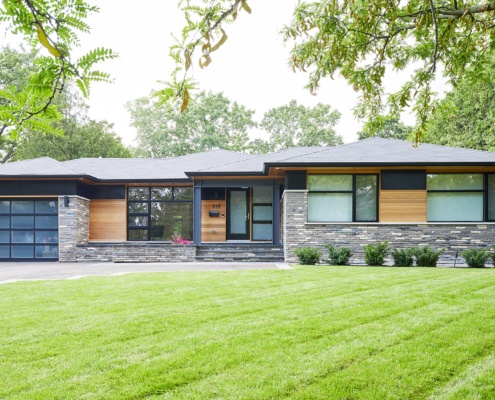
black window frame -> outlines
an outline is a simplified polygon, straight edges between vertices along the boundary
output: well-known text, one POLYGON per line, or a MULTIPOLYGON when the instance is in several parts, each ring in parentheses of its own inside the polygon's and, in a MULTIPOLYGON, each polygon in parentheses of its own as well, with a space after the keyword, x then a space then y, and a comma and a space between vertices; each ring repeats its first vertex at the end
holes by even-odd
MULTIPOLYGON (((265 203, 258 203, 260 202, 255 203, 252 199, 251 206, 251 210, 252 228, 253 232, 252 233, 253 241, 263 241, 272 240, 273 238, 273 230, 272 233, 272 238, 270 239, 254 239, 254 225, 257 224, 262 225, 266 225, 271 224, 273 229, 273 190, 270 186, 272 197, 272 201, 269 203, 263 202, 265 203), (271 219, 269 220, 255 220, 254 211, 255 207, 270 207, 272 208, 271 219)), ((253 186, 251 196, 253 200, 254 195, 254 191, 255 187, 254 188, 253 186)))
POLYGON ((379 220, 379 193, 380 175, 377 173, 368 173, 346 174, 344 173, 330 174, 308 174, 308 183, 310 175, 322 175, 345 176, 352 176, 352 190, 308 190, 308 196, 312 193, 348 193, 352 193, 352 221, 307 221, 313 223, 352 223, 356 222, 363 223, 377 223, 379 220), (356 176, 375 176, 376 180, 376 206, 375 213, 376 217, 375 220, 356 220, 356 197, 357 193, 356 188, 356 176))
MULTIPOLYGON (((128 186, 126 191, 127 199, 127 241, 148 242, 160 242, 156 240, 152 240, 151 236, 152 228, 152 203, 193 203, 193 186, 128 186), (152 195, 153 189, 163 189, 167 188, 171 189, 172 194, 171 199, 161 200, 152 199, 152 195), (148 198, 141 200, 129 200, 129 191, 133 189, 149 189, 148 198), (175 193, 177 188, 191 188, 191 200, 175 200, 175 193), (132 217, 147 217, 148 221, 147 225, 137 226, 130 226, 130 221, 132 217), (144 204, 147 203, 147 212, 140 213, 138 212, 129 212, 130 204, 144 204), (133 230, 135 231, 140 230, 146 230, 147 232, 146 239, 130 239, 129 233, 133 230)), ((172 242, 171 241, 164 241, 166 242, 172 242)), ((194 223, 193 228, 194 230, 194 223)))

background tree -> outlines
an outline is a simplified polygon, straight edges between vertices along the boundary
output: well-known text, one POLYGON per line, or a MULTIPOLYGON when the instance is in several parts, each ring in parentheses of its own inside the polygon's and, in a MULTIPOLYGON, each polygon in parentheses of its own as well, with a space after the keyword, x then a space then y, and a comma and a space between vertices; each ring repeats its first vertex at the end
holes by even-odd
POLYGON ((464 78, 446 97, 439 105, 430 121, 423 142, 482 150, 495 151, 495 58, 494 54, 489 54, 486 59, 484 71, 478 82, 474 83, 464 78))
POLYGON ((378 125, 377 129, 373 132, 364 129, 358 132, 358 140, 366 139, 372 137, 377 137, 395 139, 402 140, 406 140, 410 138, 413 127, 405 125, 396 118, 392 117, 383 117, 382 120, 382 124, 378 125))
MULTIPOLYGON (((440 71, 447 80, 456 83, 465 73, 468 66, 472 65, 470 77, 474 82, 479 79, 479 71, 483 68, 479 61, 487 50, 495 47, 495 2, 484 2, 449 0, 441 2, 437 0, 418 1, 360 0, 319 0, 299 2, 295 9, 292 22, 283 29, 283 37, 293 44, 289 62, 294 70, 310 71, 308 89, 313 93, 317 92, 321 79, 341 75, 362 95, 354 112, 358 118, 366 121, 365 131, 374 132, 379 128, 377 116, 383 114, 398 118, 402 109, 411 106, 417 117, 416 138, 420 137, 425 128, 436 98, 431 86, 440 71), (402 71, 414 68, 410 79, 404 81, 400 89, 394 93, 386 93, 383 84, 384 78, 389 71, 402 71)), ((211 62, 211 53, 219 48, 226 39, 225 26, 237 18, 239 11, 251 12, 246 0, 216 0, 207 4, 199 0, 184 0, 179 2, 187 18, 179 42, 171 47, 171 54, 178 66, 172 75, 171 85, 161 93, 166 97, 174 93, 183 98, 186 106, 189 95, 186 90, 191 78, 191 65, 194 52, 202 68, 211 62)))
POLYGON ((340 118, 340 113, 335 110, 331 111, 330 106, 320 103, 313 107, 307 107, 299 104, 293 99, 289 104, 274 108, 266 112, 260 124, 260 128, 264 130, 270 136, 267 141, 259 140, 252 143, 251 146, 252 151, 256 153, 262 153, 271 152, 298 146, 304 147, 313 146, 334 146, 343 143, 342 137, 336 134, 335 127, 340 118))
POLYGON ((105 121, 94 121, 87 116, 88 106, 77 92, 66 87, 63 93, 58 95, 54 102, 59 108, 63 118, 54 125, 62 134, 48 134, 38 131, 28 131, 18 143, 13 156, 13 161, 47 156, 60 161, 86 157, 121 158, 131 158, 131 152, 121 143, 121 138, 117 136, 113 130, 113 125, 105 121))
POLYGON ((248 141, 248 130, 257 125, 252 119, 254 112, 235 102, 232 102, 221 93, 203 92, 199 93, 197 97, 181 115, 180 103, 160 104, 153 94, 148 97, 144 97, 127 104, 127 108, 131 116, 132 124, 137 130, 137 147, 135 151, 136 155, 144 157, 171 157, 221 148, 236 151, 242 151, 246 148, 248 141))

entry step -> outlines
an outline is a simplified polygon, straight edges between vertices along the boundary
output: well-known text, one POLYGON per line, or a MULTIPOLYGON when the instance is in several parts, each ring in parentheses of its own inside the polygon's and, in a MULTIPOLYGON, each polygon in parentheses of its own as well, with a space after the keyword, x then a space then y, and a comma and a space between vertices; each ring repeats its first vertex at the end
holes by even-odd
POLYGON ((233 262, 231 261, 242 262, 284 262, 283 247, 270 244, 250 244, 228 243, 223 244, 213 243, 211 244, 202 244, 197 247, 196 261, 200 261, 233 262))

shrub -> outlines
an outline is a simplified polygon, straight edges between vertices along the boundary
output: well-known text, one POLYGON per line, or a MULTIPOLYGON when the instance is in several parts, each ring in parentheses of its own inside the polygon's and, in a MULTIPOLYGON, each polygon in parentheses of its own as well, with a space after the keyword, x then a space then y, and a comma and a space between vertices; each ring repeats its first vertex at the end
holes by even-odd
POLYGON ((414 255, 416 260, 416 266, 423 267, 436 267, 439 257, 443 253, 445 249, 440 249, 438 252, 428 246, 423 247, 419 247, 414 249, 414 255))
POLYGON ((377 245, 368 244, 364 246, 365 256, 365 261, 367 265, 374 266, 380 266, 384 264, 386 255, 388 254, 388 240, 383 242, 379 242, 375 244, 377 245))
POLYGON ((408 267, 413 266, 414 262, 413 255, 414 251, 415 250, 411 248, 408 248, 404 249, 393 249, 391 253, 392 256, 394 261, 394 266, 404 267, 408 267))
POLYGON ((319 263, 322 253, 321 251, 315 248, 307 247, 301 247, 295 249, 294 252, 298 258, 299 259, 299 263, 303 265, 314 265, 318 263, 319 263))
POLYGON ((325 244, 328 250, 329 258, 327 262, 332 265, 349 265, 349 260, 352 255, 351 248, 343 247, 339 249, 335 248, 332 244, 325 244))
POLYGON ((481 268, 485 267, 485 262, 492 256, 487 250, 481 249, 474 248, 463 251, 461 254, 466 261, 468 267, 473 268, 481 268))

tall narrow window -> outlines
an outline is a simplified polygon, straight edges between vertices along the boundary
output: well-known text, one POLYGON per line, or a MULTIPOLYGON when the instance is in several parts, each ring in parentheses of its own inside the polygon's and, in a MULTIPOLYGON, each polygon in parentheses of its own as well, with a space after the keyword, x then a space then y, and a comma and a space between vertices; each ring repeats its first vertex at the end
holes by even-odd
POLYGON ((272 187, 253 187, 252 199, 253 217, 252 216, 253 224, 253 240, 265 241, 272 240, 273 235, 272 228, 273 211, 272 210, 272 187))

